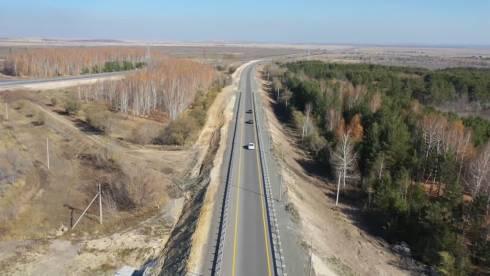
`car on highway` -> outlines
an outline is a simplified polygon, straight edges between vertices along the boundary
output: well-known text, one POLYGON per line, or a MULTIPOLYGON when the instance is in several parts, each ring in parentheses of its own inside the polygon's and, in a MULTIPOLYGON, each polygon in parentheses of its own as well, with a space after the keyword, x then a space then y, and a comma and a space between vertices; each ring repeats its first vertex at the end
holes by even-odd
POLYGON ((248 142, 247 149, 251 150, 255 150, 255 144, 253 143, 249 143, 248 142))
POLYGON ((248 109, 246 112, 247 114, 251 114, 252 113, 252 109, 248 109))
POLYGON ((253 124, 253 120, 247 120, 246 123, 249 124, 253 124))

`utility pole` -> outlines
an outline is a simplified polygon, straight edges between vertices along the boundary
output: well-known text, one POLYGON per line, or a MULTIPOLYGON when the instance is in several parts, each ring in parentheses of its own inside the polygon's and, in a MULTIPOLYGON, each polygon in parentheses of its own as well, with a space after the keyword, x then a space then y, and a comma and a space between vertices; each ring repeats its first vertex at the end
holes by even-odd
POLYGON ((50 168, 50 162, 49 147, 49 139, 47 136, 46 141, 46 151, 47 163, 47 167, 49 171, 50 168))
POLYGON ((85 214, 96 199, 99 194, 96 194, 96 195, 91 201, 82 213, 73 226, 72 229, 74 229, 81 219, 85 214))
POLYGON ((80 216, 72 227, 73 230, 79 222, 88 210, 98 197, 99 197, 99 223, 102 224, 102 197, 101 188, 101 184, 98 184, 98 191, 97 193, 88 205, 84 210, 80 216))
POLYGON ((98 187, 99 193, 98 191, 99 199, 99 221, 101 225, 103 222, 102 204, 102 196, 101 189, 101 185, 99 182, 98 187))

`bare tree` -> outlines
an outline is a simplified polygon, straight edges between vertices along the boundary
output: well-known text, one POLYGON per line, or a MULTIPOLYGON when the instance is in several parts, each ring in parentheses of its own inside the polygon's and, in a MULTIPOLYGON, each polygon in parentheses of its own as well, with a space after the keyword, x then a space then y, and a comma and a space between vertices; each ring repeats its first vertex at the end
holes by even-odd
POLYGON ((350 83, 346 84, 342 84, 343 88, 341 90, 342 95, 343 99, 344 109, 349 110, 361 100, 367 92, 367 88, 363 85, 359 85, 355 86, 350 83))
POLYGON ((132 74, 123 80, 98 82, 90 87, 85 93, 85 98, 90 100, 103 102, 111 106, 112 109, 125 113, 130 113, 136 116, 147 116, 154 112, 166 112, 171 119, 175 119, 186 109, 192 104, 196 96, 200 91, 203 93, 211 86, 216 77, 214 69, 210 66, 206 64, 202 64, 191 60, 152 56, 152 66, 138 71, 132 74))
POLYGON ((422 136, 424 140, 425 146, 425 158, 427 159, 430 153, 435 149, 440 154, 440 147, 443 134, 443 130, 444 130, 447 124, 447 120, 443 117, 436 115, 431 114, 424 117, 421 122, 422 136))
POLYGON ((311 112, 312 108, 312 104, 311 103, 307 103, 305 106, 305 118, 303 122, 301 138, 303 140, 305 136, 307 136, 309 131, 310 117, 311 112))
POLYGON ((272 82, 273 84, 273 88, 275 89, 276 93, 276 100, 279 100, 280 98, 280 92, 282 88, 283 88, 282 83, 279 78, 274 77, 272 82))
POLYGON ((145 61, 145 52, 144 48, 130 47, 65 47, 61 48, 34 48, 23 51, 19 51, 8 54, 5 61, 5 70, 10 74, 19 76, 24 75, 40 77, 50 77, 64 75, 78 75, 95 69, 100 71, 104 66, 106 62, 117 62, 124 65, 124 62, 134 64, 145 61))
POLYGON ((334 129, 338 128, 339 124, 341 120, 341 111, 335 108, 331 108, 326 111, 325 116, 326 127, 329 131, 333 131, 334 129))
POLYGON ((490 173, 490 143, 484 146, 477 157, 469 163, 467 182, 472 195, 474 197, 482 191, 488 191, 489 187, 490 173))
MULTIPOLYGON (((423 117, 420 124, 424 141, 424 155, 427 162, 429 157, 432 153, 438 156, 450 152, 454 154, 460 166, 458 174, 458 180, 461 174, 465 159, 466 159, 473 153, 473 147, 471 143, 471 131, 465 127, 461 120, 457 120, 450 122, 448 122, 447 118, 439 114, 428 114, 423 117)), ((428 173, 429 175, 427 179, 433 178, 432 181, 436 182, 438 164, 428 173)), ((425 175, 427 171, 424 166, 423 175, 425 175)))
POLYGON ((348 131, 343 134, 339 141, 335 151, 333 153, 335 167, 338 180, 337 185, 336 201, 336 205, 338 205, 341 183, 344 189, 346 185, 346 179, 351 179, 356 178, 356 164, 357 154, 354 150, 353 142, 350 136, 350 131, 348 131))
POLYGON ((290 100, 292 96, 292 93, 287 87, 283 92, 280 99, 284 103, 286 108, 288 107, 289 101, 290 100))

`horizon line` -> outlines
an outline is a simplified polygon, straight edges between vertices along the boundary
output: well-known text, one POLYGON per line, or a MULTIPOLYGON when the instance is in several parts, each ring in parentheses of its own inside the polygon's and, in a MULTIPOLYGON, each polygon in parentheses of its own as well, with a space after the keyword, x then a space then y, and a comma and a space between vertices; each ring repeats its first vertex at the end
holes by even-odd
POLYGON ((382 42, 376 43, 352 42, 295 42, 273 41, 268 41, 232 40, 161 40, 127 39, 105 38, 92 38, 88 37, 72 38, 43 37, 31 36, 14 37, 10 36, 0 36, 0 42, 7 42, 10 40, 13 42, 36 42, 44 41, 49 42, 84 42, 88 43, 92 42, 111 43, 129 43, 137 45, 160 44, 222 44, 223 46, 237 44, 244 44, 248 45, 255 44, 267 46, 275 45, 280 46, 346 46, 369 47, 388 47, 401 48, 405 47, 424 48, 443 48, 490 49, 490 44, 477 44, 431 43, 421 43, 415 42, 399 43, 395 42, 391 43, 382 42))

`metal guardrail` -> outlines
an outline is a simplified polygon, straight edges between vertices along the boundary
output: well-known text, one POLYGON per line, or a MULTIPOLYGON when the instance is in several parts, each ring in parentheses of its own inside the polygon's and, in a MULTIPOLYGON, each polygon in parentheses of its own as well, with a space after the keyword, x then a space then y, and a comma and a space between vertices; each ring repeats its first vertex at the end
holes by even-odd
MULTIPOLYGON (((269 236, 271 241, 275 274, 279 276, 288 275, 285 271, 285 263, 283 255, 280 236, 274 204, 274 200, 269 175, 269 170, 266 153, 271 147, 270 146, 271 137, 264 135, 265 130, 263 122, 266 122, 265 116, 263 116, 262 110, 256 108, 258 101, 260 104, 260 99, 257 98, 257 93, 253 92, 252 94, 254 114, 255 117, 258 143, 258 147, 260 152, 260 157, 264 187, 267 210, 269 229, 269 236)), ((255 86, 252 91, 257 91, 255 86)))
POLYGON ((229 153, 228 162, 228 168, 225 180, 225 187, 221 209, 219 228, 218 227, 217 244, 215 250, 211 272, 211 275, 220 275, 221 272, 223 253, 224 242, 226 237, 226 228, 228 216, 229 197, 230 183, 233 178, 233 168, 235 153, 236 144, 239 143, 236 138, 237 133, 241 102, 242 94, 243 93, 239 92, 238 97, 236 101, 236 109, 235 124, 233 132, 232 145, 231 149, 229 153))
MULTIPOLYGON (((261 100, 256 98, 256 93, 252 92, 252 106, 256 124, 255 125, 257 133, 257 144, 259 151, 264 187, 264 191, 269 230, 269 238, 271 242, 271 249, 273 254, 274 274, 280 276, 286 276, 284 259, 282 249, 273 196, 269 175, 269 169, 265 151, 271 149, 270 145, 271 137, 264 136, 265 129, 263 123, 266 119, 261 110, 256 108, 257 104, 261 100)), ((225 180, 225 189, 221 209, 220 220, 214 257, 211 271, 211 275, 221 275, 224 242, 226 237, 226 227, 228 218, 230 182, 234 179, 235 165, 234 158, 236 158, 236 148, 240 147, 236 138, 241 107, 242 92, 239 92, 236 102, 236 107, 235 124, 233 132, 232 145, 228 159, 228 168, 225 180)), ((257 91, 256 87, 252 87, 253 91, 257 91)))

